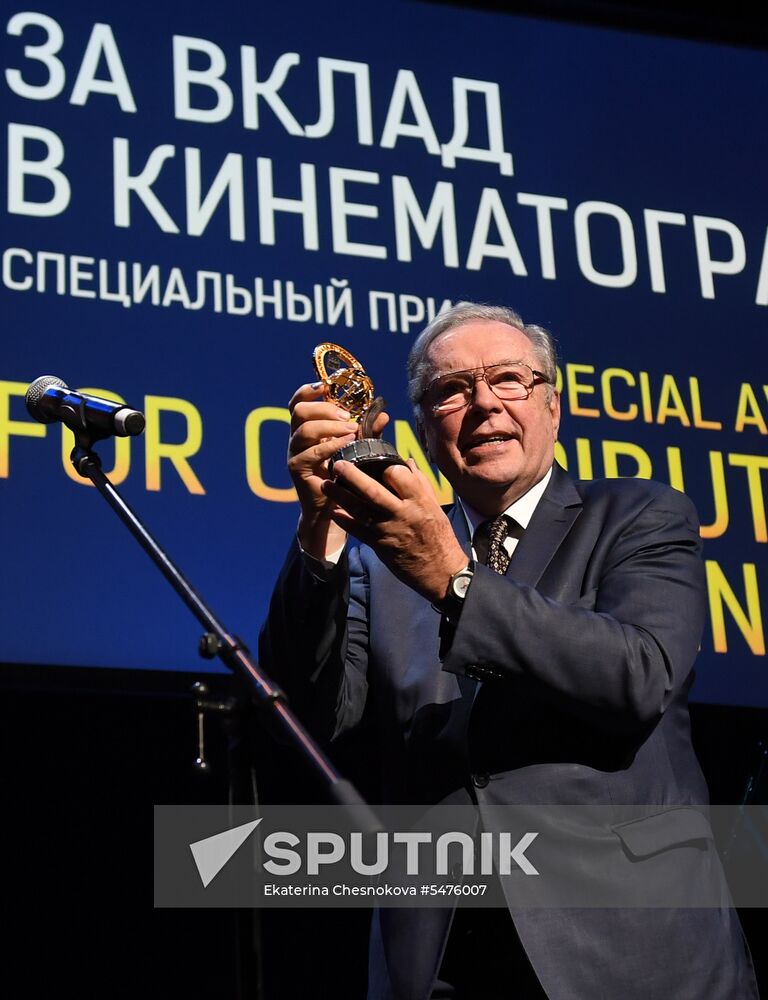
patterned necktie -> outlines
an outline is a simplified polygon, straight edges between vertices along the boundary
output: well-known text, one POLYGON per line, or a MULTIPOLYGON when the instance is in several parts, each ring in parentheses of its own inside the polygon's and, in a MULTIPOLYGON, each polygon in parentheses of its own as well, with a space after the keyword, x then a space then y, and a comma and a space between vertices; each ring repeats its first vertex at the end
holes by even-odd
POLYGON ((510 557, 503 544, 510 532, 510 520, 503 514, 491 521, 484 522, 477 528, 475 543, 475 547, 479 560, 501 575, 505 575, 510 561, 510 557))

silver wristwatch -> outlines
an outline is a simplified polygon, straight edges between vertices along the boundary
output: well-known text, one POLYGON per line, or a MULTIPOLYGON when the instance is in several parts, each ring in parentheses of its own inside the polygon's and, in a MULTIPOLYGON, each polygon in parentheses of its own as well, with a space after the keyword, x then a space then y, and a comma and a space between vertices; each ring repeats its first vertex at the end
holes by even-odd
POLYGON ((432 606, 451 622, 457 621, 461 612, 466 595, 473 579, 476 563, 470 559, 468 566, 451 576, 445 596, 432 606))

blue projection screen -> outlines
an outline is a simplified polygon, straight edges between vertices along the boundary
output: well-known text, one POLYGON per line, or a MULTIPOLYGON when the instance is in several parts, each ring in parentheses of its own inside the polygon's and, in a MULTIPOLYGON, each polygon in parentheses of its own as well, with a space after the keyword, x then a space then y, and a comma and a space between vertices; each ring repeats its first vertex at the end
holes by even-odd
MULTIPOLYGON (((0 457, 2 575, 0 661, 12 663, 198 670, 198 626, 93 489, 69 469, 70 432, 31 422, 23 405, 25 386, 39 374, 57 374, 73 387, 118 395, 147 414, 146 435, 99 448, 115 482, 229 627, 253 646, 271 587, 299 515, 284 465, 288 401, 297 384, 312 380, 311 350, 320 341, 338 341, 362 360, 390 405, 390 439, 426 469, 405 395, 404 360, 417 332, 445 303, 471 299, 512 305, 527 321, 548 325, 560 343, 564 419, 558 458, 576 477, 643 476, 670 483, 693 497, 703 524, 710 608, 693 695, 698 701, 768 705, 765 647, 768 577, 765 497, 768 429, 765 334, 768 309, 766 54, 759 52, 419 3, 145 3, 52 1, 8 11, 3 30, 4 173, 0 457)), ((434 478, 440 497, 451 500, 447 482, 434 478)))

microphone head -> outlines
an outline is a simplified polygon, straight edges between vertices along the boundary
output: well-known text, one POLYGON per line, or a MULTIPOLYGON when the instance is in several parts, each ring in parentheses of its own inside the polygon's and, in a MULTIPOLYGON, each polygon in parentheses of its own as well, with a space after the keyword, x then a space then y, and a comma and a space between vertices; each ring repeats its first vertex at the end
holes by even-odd
POLYGON ((116 436, 136 436, 141 434, 144 430, 146 421, 143 413, 133 410, 131 410, 126 407, 118 411, 114 416, 114 428, 116 436))
POLYGON ((53 387, 67 389, 66 383, 58 377, 50 375, 43 375, 34 380, 29 386, 25 396, 26 409, 32 417, 39 422, 47 424, 55 421, 56 417, 48 415, 41 405, 46 390, 53 387))

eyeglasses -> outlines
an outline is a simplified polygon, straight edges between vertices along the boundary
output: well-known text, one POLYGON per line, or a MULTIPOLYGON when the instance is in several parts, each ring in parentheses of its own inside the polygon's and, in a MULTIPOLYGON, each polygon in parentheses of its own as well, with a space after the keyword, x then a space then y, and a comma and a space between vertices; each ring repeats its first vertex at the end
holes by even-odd
POLYGON ((537 384, 553 384, 551 379, 541 372, 533 369, 524 363, 514 362, 505 362, 493 365, 447 373, 432 380, 426 387, 420 399, 436 414, 444 414, 459 410, 470 404, 478 379, 483 379, 495 395, 502 400, 520 400, 528 398, 537 384))

